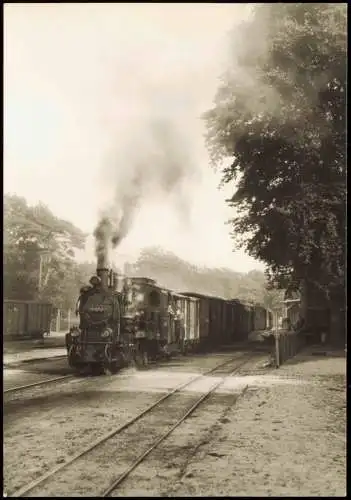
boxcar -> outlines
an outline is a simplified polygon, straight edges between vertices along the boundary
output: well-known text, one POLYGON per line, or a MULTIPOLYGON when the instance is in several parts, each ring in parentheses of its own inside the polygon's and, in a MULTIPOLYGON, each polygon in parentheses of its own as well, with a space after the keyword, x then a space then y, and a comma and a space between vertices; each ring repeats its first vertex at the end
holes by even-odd
POLYGON ((188 297, 198 299, 198 305, 197 307, 198 311, 198 348, 201 350, 205 349, 209 346, 210 318, 210 304, 209 297, 201 294, 189 292, 182 292, 182 294, 188 297))
POLYGON ((185 338, 187 333, 188 325, 188 309, 187 305, 188 299, 189 298, 175 292, 170 292, 170 295, 171 319, 172 317, 170 330, 171 334, 169 344, 172 344, 176 349, 183 350, 185 338))
POLYGON ((222 335, 222 303, 221 299, 211 297, 207 300, 209 300, 209 345, 212 347, 218 346, 220 344, 220 340, 222 335))
POLYGON ((246 313, 245 328, 245 333, 247 337, 254 329, 254 316, 255 318, 254 310, 254 306, 251 304, 244 303, 244 305, 246 313))
POLYGON ((216 330, 213 334, 213 341, 214 339, 213 345, 218 346, 226 344, 229 340, 229 336, 230 328, 228 330, 227 317, 229 314, 229 305, 227 300, 221 298, 217 298, 219 299, 215 299, 216 305, 216 309, 218 317, 217 321, 216 330))
POLYGON ((230 302, 232 305, 232 310, 233 326, 231 332, 231 341, 243 341, 247 340, 249 332, 252 331, 253 325, 253 314, 252 307, 236 299, 232 299, 230 302))
POLYGON ((254 311, 254 321, 253 330, 256 331, 265 330, 267 327, 267 314, 266 309, 261 306, 257 305, 253 307, 254 311))
POLYGON ((231 302, 219 297, 207 296, 196 293, 186 292, 182 294, 188 296, 195 298, 199 301, 199 343, 202 348, 211 348, 218 347, 232 340, 232 332, 233 326, 232 322, 233 318, 233 307, 231 302))
POLYGON ((225 319, 226 341, 228 343, 238 341, 238 307, 235 301, 226 301, 226 314, 225 319))
POLYGON ((38 339, 43 338, 44 333, 50 332, 51 315, 52 309, 52 304, 38 301, 14 301, 5 299, 3 307, 3 334, 5 339, 38 339))
POLYGON ((198 299, 180 294, 177 294, 177 304, 181 312, 182 316, 182 323, 183 329, 182 344, 181 348, 184 354, 190 351, 195 351, 198 349, 199 339, 199 299, 198 299))
POLYGON ((189 322, 188 335, 186 339, 191 351, 196 351, 199 349, 200 341, 200 302, 198 298, 188 297, 189 301, 188 300, 189 314, 189 322))
POLYGON ((230 301, 226 300, 225 300, 223 304, 223 329, 222 340, 224 344, 227 344, 231 342, 233 337, 232 332, 233 332, 234 324, 234 309, 233 305, 230 301))

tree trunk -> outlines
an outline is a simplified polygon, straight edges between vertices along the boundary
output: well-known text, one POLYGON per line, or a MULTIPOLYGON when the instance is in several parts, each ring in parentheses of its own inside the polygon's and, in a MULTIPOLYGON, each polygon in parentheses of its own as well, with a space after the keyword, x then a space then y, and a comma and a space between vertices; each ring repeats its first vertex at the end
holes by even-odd
POLYGON ((331 343, 337 347, 344 347, 346 342, 345 315, 345 311, 340 307, 340 303, 331 302, 330 311, 330 339, 331 343))

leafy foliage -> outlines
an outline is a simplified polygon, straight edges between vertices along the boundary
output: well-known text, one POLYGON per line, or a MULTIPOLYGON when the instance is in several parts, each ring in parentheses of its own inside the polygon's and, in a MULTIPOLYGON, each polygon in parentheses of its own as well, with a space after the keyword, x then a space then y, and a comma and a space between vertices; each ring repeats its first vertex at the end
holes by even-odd
POLYGON ((223 170, 222 183, 237 182, 237 189, 228 203, 236 209, 236 215, 231 221, 234 238, 250 255, 267 263, 270 282, 282 287, 305 279, 322 289, 330 299, 343 290, 345 277, 346 147, 346 4, 301 3, 287 4, 257 4, 252 18, 233 36, 232 65, 222 79, 213 108, 204 115, 208 129, 208 145, 215 165, 228 156, 233 158, 232 164, 223 170))
MULTIPOLYGON (((77 263, 74 258, 74 249, 84 247, 85 235, 69 222, 60 220, 51 213, 48 208, 41 205, 34 207, 29 206, 24 198, 6 195, 4 199, 4 296, 16 300, 47 300, 60 309, 74 308, 79 289, 86 284, 91 276, 96 273, 96 262, 77 263)), ((226 269, 217 269, 199 268, 179 258, 175 255, 157 248, 148 248, 143 250, 137 262, 128 266, 128 275, 153 277, 160 285, 172 290, 197 292, 227 298, 238 298, 247 302, 264 304, 271 308, 274 293, 266 291, 266 279, 261 271, 252 271, 247 274, 239 273, 226 269)), ((119 272, 114 266, 115 271, 119 272)))
POLYGON ((136 263, 127 267, 129 275, 150 277, 156 280, 158 284, 166 288, 181 292, 194 292, 226 298, 236 298, 246 302, 262 304, 270 308, 281 307, 282 295, 274 291, 266 290, 266 279, 263 272, 254 270, 246 274, 223 268, 208 269, 204 267, 200 268, 181 259, 172 253, 157 248, 152 247, 144 249, 136 263))
POLYGON ((40 204, 35 206, 29 206, 25 199, 17 196, 5 195, 4 200, 4 294, 6 298, 19 299, 41 299, 50 301, 58 307, 70 307, 77 293, 77 284, 81 279, 81 271, 74 260, 74 249, 84 248, 85 235, 70 222, 56 218, 46 206, 40 204))

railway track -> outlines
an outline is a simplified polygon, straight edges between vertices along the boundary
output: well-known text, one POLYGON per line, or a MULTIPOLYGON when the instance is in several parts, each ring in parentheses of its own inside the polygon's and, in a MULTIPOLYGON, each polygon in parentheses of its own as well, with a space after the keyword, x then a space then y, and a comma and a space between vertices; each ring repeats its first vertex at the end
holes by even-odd
MULTIPOLYGON (((23 497, 47 494, 47 491, 55 491, 56 496, 60 492, 60 475, 66 469, 66 474, 62 480, 67 489, 67 483, 75 494, 81 491, 81 477, 86 474, 89 478, 89 483, 93 488, 101 482, 101 492, 94 491, 93 495, 107 497, 119 487, 128 477, 146 458, 152 452, 204 402, 224 381, 227 377, 232 375, 256 356, 245 354, 230 359, 178 386, 149 406, 144 410, 124 424, 116 428, 100 438, 80 452, 37 479, 25 485, 10 495, 16 497, 23 497), (157 411, 165 411, 164 404, 166 404, 166 418, 171 418, 172 422, 166 425, 166 429, 150 442, 142 446, 142 452, 130 458, 130 452, 133 456, 145 435, 147 441, 154 431, 157 411), (187 393, 182 391, 196 382, 210 375, 217 375, 221 379, 216 381, 200 396, 187 393), (110 466, 112 461, 117 468, 121 468, 121 452, 127 453, 125 459, 128 463, 119 474, 107 480, 100 477, 98 470, 102 463, 102 468, 110 466), (172 398, 186 398, 186 409, 178 403, 172 408, 167 409, 167 405, 172 401, 172 398), (124 446, 114 442, 115 438, 126 437, 128 445, 124 446), (132 439, 128 439, 128 433, 135 425, 137 430, 132 439), (138 428, 139 421, 143 422, 143 429, 147 429, 144 434, 138 428), (147 423, 147 417, 151 419, 148 427, 147 423), (87 464, 90 465, 91 472, 86 468, 87 464), (180 414, 174 418, 174 414, 178 414, 180 409, 180 414), (94 453, 98 454, 94 460, 94 453), (112 458, 116 454, 116 461, 112 458)), ((66 490, 64 496, 68 495, 66 490)))
POLYGON ((7 389, 2 392, 5 394, 10 394, 21 391, 22 390, 30 389, 36 387, 42 386, 47 384, 64 380, 68 380, 76 377, 73 375, 65 375, 63 376, 57 377, 49 379, 46 379, 42 381, 36 382, 29 384, 18 386, 7 389))
POLYGON ((3 362, 3 367, 9 369, 14 369, 21 368, 24 366, 29 366, 38 363, 56 361, 63 359, 67 359, 67 355, 57 355, 48 357, 33 358, 20 360, 16 360, 8 362, 3 362))

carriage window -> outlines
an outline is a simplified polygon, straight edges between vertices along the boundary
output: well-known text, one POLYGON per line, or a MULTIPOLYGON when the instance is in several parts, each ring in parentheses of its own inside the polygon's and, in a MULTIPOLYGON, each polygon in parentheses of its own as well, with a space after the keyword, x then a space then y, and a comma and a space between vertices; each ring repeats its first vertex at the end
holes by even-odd
POLYGON ((149 305, 154 307, 158 307, 160 304, 160 293, 154 290, 150 292, 149 297, 149 305))

